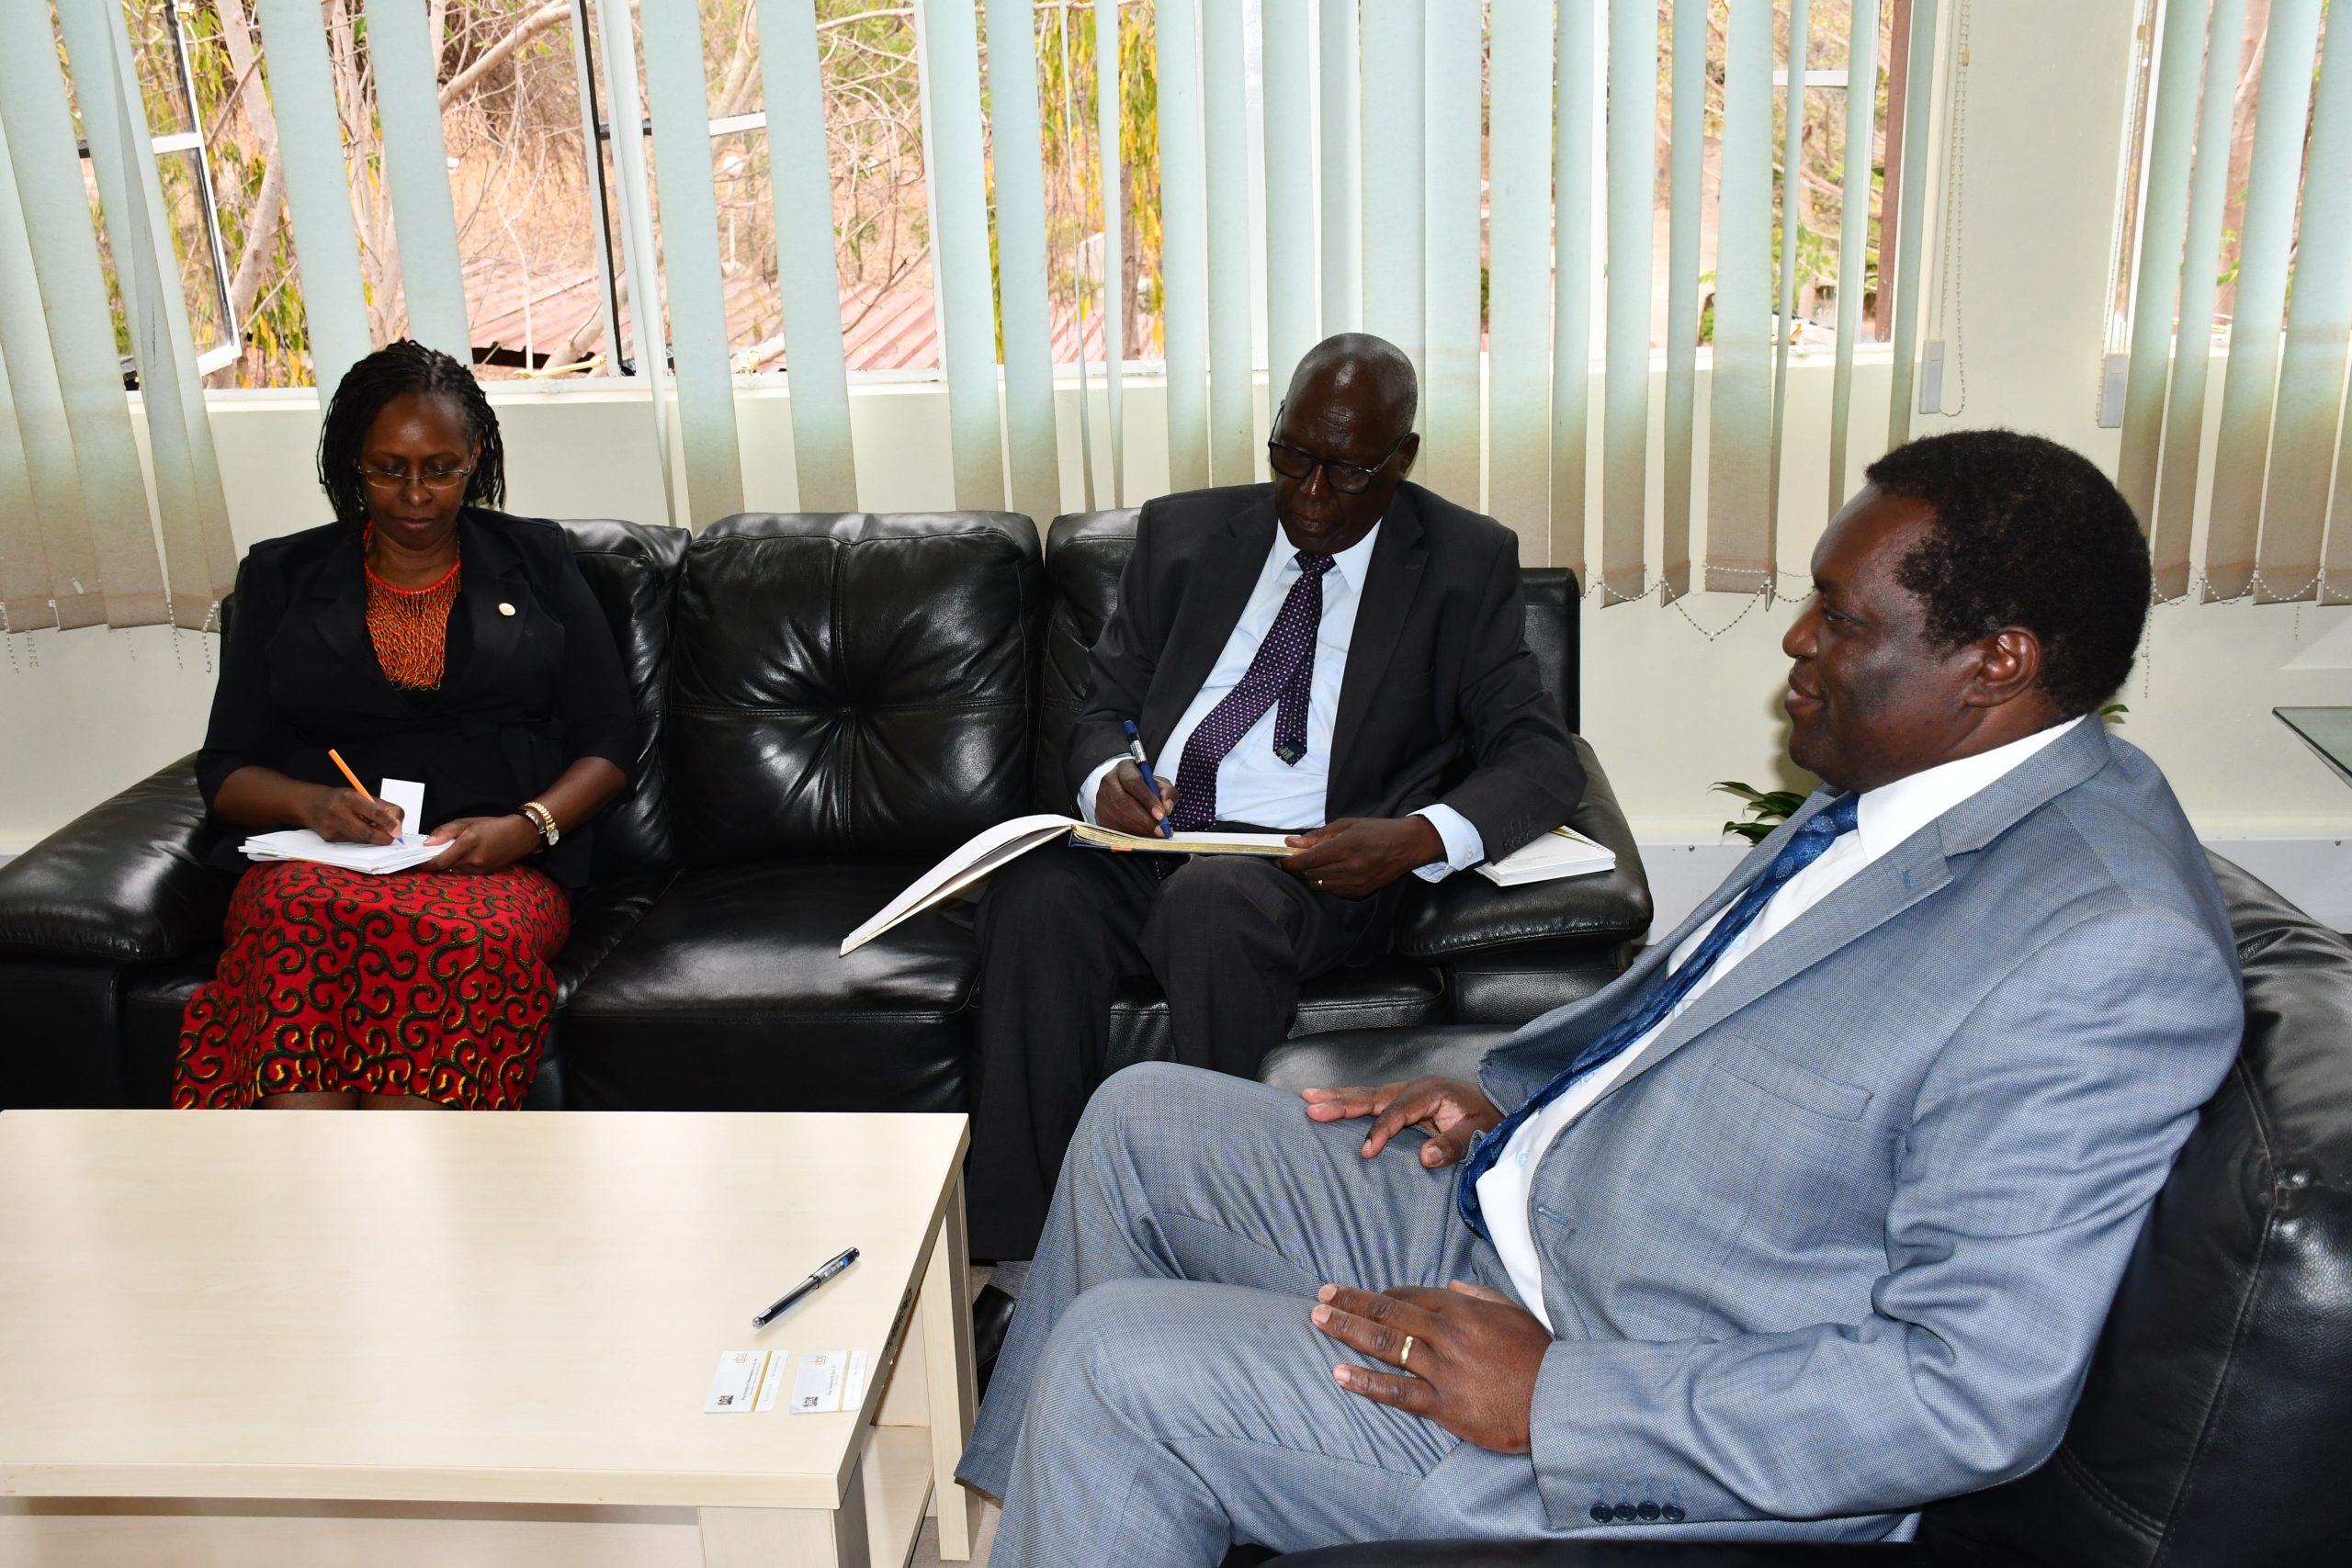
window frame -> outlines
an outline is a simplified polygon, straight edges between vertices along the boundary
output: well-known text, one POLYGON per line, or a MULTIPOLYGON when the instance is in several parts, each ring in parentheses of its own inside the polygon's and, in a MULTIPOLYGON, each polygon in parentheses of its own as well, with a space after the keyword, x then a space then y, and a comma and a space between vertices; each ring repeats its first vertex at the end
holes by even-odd
MULTIPOLYGON (((162 0, 177 75, 187 109, 188 130, 150 135, 151 152, 156 157, 186 156, 194 161, 198 212, 212 268, 213 290, 223 331, 222 341, 197 354, 196 374, 201 378, 235 363, 244 351, 243 329, 234 313, 231 290, 232 274, 220 223, 217 195, 205 152, 207 136, 194 81, 181 0, 162 0)), ((127 358, 123 366, 126 387, 136 389, 139 378, 135 364, 127 358)), ((85 136, 76 140, 77 152, 85 164, 94 156, 85 136)), ((184 285, 184 263, 179 271, 184 285)))

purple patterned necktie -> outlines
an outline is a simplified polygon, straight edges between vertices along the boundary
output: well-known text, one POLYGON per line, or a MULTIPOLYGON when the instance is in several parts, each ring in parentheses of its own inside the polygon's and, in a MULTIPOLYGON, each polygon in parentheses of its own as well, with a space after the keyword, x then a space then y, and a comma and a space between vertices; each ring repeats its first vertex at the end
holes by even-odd
POLYGON ((1170 819, 1177 831, 1198 831, 1216 821, 1218 767, 1245 734, 1277 703, 1273 751, 1293 767, 1306 754, 1306 731, 1316 643, 1323 605, 1321 579, 1334 565, 1334 556, 1300 551, 1295 556, 1301 571, 1241 680, 1202 720, 1183 747, 1177 776, 1178 800, 1170 819))

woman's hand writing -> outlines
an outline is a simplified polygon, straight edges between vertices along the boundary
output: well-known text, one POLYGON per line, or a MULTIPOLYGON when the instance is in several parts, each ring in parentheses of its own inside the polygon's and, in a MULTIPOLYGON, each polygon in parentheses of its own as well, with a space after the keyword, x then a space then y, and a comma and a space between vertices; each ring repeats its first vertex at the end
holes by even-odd
POLYGON ((401 812, 398 807, 351 789, 317 785, 306 806, 303 824, 327 841, 390 845, 401 830, 401 812))

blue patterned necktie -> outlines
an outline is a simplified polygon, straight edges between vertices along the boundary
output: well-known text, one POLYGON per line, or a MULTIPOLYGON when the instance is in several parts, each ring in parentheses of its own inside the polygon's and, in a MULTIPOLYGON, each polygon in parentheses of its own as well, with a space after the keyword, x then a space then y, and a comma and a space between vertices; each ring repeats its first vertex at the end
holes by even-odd
POLYGON ((1781 888, 1857 825, 1859 795, 1849 793, 1829 804, 1793 832, 1764 874, 1720 918, 1694 953, 1679 969, 1657 976, 1631 1013, 1583 1049, 1571 1063, 1494 1129, 1478 1139, 1462 1167, 1456 1191, 1457 1209, 1465 1224, 1491 1241, 1480 1208, 1476 1184, 1496 1163, 1518 1129, 1590 1073, 1602 1066, 1666 1021, 1726 951, 1745 933, 1781 888))
POLYGON ((1323 605, 1321 580, 1336 562, 1333 556, 1302 551, 1295 556, 1301 571, 1239 682, 1200 721, 1182 749, 1177 777, 1178 801, 1170 820, 1177 832, 1206 829, 1216 819, 1218 767, 1242 738, 1278 702, 1272 750, 1292 767, 1306 755, 1306 728, 1316 644, 1323 605))

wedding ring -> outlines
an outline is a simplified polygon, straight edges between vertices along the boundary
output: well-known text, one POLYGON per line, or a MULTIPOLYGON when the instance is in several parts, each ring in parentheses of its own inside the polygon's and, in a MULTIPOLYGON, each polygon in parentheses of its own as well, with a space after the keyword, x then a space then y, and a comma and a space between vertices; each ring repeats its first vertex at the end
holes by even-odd
POLYGON ((1409 1334, 1405 1337, 1397 1363, 1400 1369, 1406 1367, 1415 1342, 1415 1337, 1409 1334))

